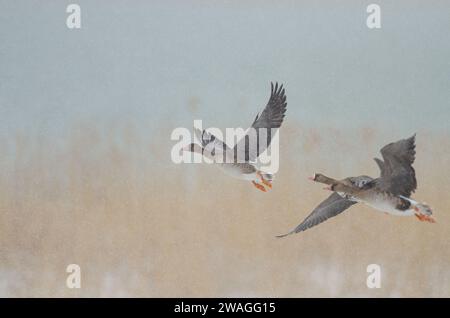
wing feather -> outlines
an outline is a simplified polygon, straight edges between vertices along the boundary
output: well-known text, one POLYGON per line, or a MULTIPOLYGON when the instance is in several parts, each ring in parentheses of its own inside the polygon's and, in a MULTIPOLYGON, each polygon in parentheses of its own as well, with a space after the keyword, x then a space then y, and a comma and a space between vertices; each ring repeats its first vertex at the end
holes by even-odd
POLYGON ((351 206, 356 203, 343 197, 337 193, 333 192, 330 196, 318 205, 304 220, 295 229, 288 233, 277 237, 284 237, 288 235, 304 231, 325 221, 330 218, 335 216, 341 213, 347 209, 351 206))
POLYGON ((234 148, 237 158, 245 158, 245 161, 255 161, 257 157, 269 147, 272 139, 272 129, 276 129, 280 127, 284 119, 287 105, 285 91, 282 85, 275 84, 271 83, 271 95, 267 104, 263 111, 256 116, 250 128, 253 131, 248 131, 246 135, 236 144, 234 148), (260 142, 260 135, 267 138, 266 142, 260 142), (245 151, 244 156, 238 156, 237 151, 245 151), (266 133, 262 134, 261 133, 260 129, 265 129, 266 133))
MULTIPOLYGON (((357 202, 346 197, 344 197, 334 191, 328 198, 323 201, 306 217, 302 223, 298 225, 295 229, 288 233, 277 237, 284 237, 288 235, 304 231, 323 222, 332 217, 336 216, 344 211, 357 202)), ((360 188, 364 188, 374 180, 368 176, 362 175, 355 177, 349 177, 340 181, 349 186, 354 186, 360 188)))
POLYGON ((381 160, 377 159, 376 161, 380 168, 380 178, 378 178, 376 182, 377 186, 380 190, 389 192, 395 195, 400 195, 408 197, 416 190, 417 186, 415 171, 412 165, 414 163, 416 151, 415 150, 415 134, 412 137, 388 144, 381 149, 381 153, 383 158, 382 164, 380 165, 381 160))

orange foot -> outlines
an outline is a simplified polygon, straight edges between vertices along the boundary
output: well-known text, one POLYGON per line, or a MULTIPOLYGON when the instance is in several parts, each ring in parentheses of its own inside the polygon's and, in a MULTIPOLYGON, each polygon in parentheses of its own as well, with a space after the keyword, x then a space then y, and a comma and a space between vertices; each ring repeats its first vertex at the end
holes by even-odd
POLYGON ((266 192, 266 190, 264 186, 260 184, 259 184, 252 180, 253 185, 258 189, 264 192, 266 192))
POLYGON ((415 215, 419 220, 423 222, 426 221, 424 222, 436 223, 435 219, 431 216, 420 214, 415 214, 415 215))
POLYGON ((264 178, 259 171, 257 174, 257 177, 258 175, 260 179, 263 184, 269 188, 272 189, 272 182, 268 180, 264 179, 264 178))
POLYGON ((268 187, 268 188, 272 189, 272 185, 271 181, 269 181, 261 177, 261 179, 262 183, 268 187))

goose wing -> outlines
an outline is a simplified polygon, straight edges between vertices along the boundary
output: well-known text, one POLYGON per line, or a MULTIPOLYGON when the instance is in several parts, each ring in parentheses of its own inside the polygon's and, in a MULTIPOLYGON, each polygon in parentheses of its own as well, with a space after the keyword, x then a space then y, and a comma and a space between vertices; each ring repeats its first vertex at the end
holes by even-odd
POLYGON ((235 154, 240 158, 245 158, 246 162, 251 161, 255 161, 258 156, 265 151, 270 144, 272 139, 272 133, 271 129, 280 127, 283 121, 285 114, 287 105, 285 91, 282 85, 275 84, 271 83, 271 95, 267 104, 263 111, 257 115, 249 130, 246 134, 234 147, 235 154), (267 138, 265 142, 260 142, 260 134, 262 138, 267 138), (238 152, 244 151, 246 153, 238 154, 238 152))
POLYGON ((333 192, 330 196, 318 205, 304 220, 295 229, 288 233, 276 237, 284 237, 288 235, 304 231, 325 221, 330 218, 335 216, 341 213, 347 209, 351 206, 356 203, 343 197, 337 193, 333 192))
POLYGON ((382 191, 386 191, 398 196, 400 195, 408 197, 416 190, 417 186, 415 171, 412 165, 415 159, 415 134, 412 137, 388 144, 381 149, 383 160, 377 158, 375 159, 380 169, 380 178, 376 179, 376 186, 382 191))
MULTIPOLYGON (((282 237, 299 232, 304 231, 323 222, 332 217, 336 216, 344 211, 357 202, 350 198, 344 197, 334 191, 328 198, 323 201, 305 218, 303 222, 290 232, 286 234, 277 237, 282 237)), ((371 185, 371 183, 374 179, 368 176, 363 175, 355 177, 349 177, 340 181, 347 185, 360 188, 364 188, 371 185)))

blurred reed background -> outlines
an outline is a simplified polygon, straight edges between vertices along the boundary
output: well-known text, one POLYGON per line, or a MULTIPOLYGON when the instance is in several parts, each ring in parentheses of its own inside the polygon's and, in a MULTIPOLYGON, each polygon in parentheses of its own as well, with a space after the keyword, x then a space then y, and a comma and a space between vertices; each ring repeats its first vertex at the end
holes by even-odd
POLYGON ((0 296, 163 296, 282 296, 286 297, 407 296, 449 297, 450 293, 449 191, 448 166, 450 162, 450 137, 433 133, 418 132, 416 170, 420 188, 414 196, 432 204, 438 224, 421 223, 415 219, 388 216, 361 205, 355 206, 341 215, 305 232, 282 239, 273 237, 295 227, 328 193, 305 178, 317 170, 338 177, 362 174, 379 175, 372 159, 384 144, 404 136, 370 128, 347 131, 329 127, 321 130, 315 128, 303 129, 300 123, 287 120, 281 132, 281 166, 272 191, 263 194, 249 183, 230 178, 210 165, 186 164, 175 165, 170 160, 170 150, 174 143, 169 140, 171 127, 158 127, 166 138, 154 137, 139 140, 131 122, 120 122, 106 131, 87 123, 72 127, 70 139, 57 146, 35 136, 19 134, 12 140, 1 140, 3 163, 12 154, 8 169, 1 169, 0 206, 0 239, 1 243, 0 296), (72 290, 65 286, 66 266, 71 263, 80 264, 82 271, 82 289, 72 290), (366 266, 373 262, 382 267, 382 289, 371 290, 366 287, 366 266))

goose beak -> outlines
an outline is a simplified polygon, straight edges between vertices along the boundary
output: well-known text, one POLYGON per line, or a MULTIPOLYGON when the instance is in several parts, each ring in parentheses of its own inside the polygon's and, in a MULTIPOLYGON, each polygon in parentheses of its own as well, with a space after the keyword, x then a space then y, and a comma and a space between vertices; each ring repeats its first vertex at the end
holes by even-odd
POLYGON ((312 181, 315 181, 316 175, 315 173, 313 176, 309 176, 308 179, 312 181))
POLYGON ((332 186, 326 186, 328 187, 324 187, 323 190, 333 191, 331 187, 332 186))

